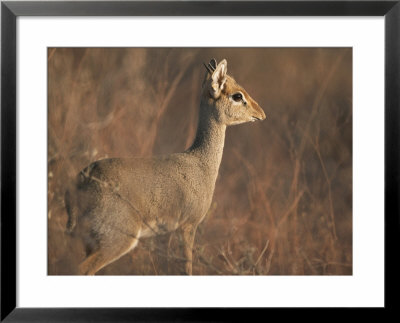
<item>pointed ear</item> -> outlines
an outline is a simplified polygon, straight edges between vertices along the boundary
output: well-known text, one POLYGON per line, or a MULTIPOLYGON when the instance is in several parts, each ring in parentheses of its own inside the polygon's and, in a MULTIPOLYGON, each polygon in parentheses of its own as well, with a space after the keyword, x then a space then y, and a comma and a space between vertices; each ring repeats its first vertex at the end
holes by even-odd
POLYGON ((220 96, 221 92, 223 89, 226 81, 227 67, 227 62, 224 58, 216 67, 212 75, 211 76, 211 85, 210 92, 211 96, 215 99, 216 99, 220 96))

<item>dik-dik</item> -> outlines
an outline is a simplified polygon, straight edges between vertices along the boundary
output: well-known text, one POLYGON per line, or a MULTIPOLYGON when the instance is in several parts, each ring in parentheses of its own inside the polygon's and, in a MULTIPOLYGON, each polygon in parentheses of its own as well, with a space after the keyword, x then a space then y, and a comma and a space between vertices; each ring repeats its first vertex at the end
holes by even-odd
POLYGON ((185 273, 192 275, 192 251, 196 229, 205 216, 211 204, 223 151, 226 127, 246 122, 266 119, 265 113, 256 102, 231 76, 227 75, 227 60, 223 60, 218 64, 213 58, 206 67, 207 71, 202 87, 198 127, 195 139, 190 148, 181 153, 145 158, 134 158, 128 159, 114 158, 99 160, 91 164, 79 173, 76 180, 66 192, 65 203, 68 214, 67 231, 71 232, 77 227, 87 227, 89 234, 83 240, 86 246, 87 257, 79 266, 80 274, 93 275, 105 266, 116 260, 134 248, 141 238, 163 234, 176 230, 181 231, 185 261, 185 273))

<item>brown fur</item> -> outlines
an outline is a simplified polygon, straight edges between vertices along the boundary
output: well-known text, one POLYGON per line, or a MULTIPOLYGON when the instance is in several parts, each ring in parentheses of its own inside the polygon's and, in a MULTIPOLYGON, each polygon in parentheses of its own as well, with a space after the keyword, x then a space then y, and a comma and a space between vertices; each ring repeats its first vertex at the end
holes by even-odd
POLYGON ((185 259, 185 273, 192 274, 192 250, 196 229, 210 207, 223 151, 226 126, 250 121, 266 119, 262 109, 234 79, 226 74, 227 63, 225 59, 218 64, 212 75, 208 73, 203 83, 198 130, 193 144, 186 152, 148 158, 122 159, 118 158, 99 160, 90 165, 79 173, 76 180, 66 192, 65 203, 69 217, 66 229, 71 233, 76 226, 89 232, 84 239, 87 250, 87 257, 80 266, 80 274, 92 275, 108 264, 116 260, 135 247, 141 237, 153 236, 179 229, 183 238, 185 259), (231 96, 240 90, 247 104, 234 101, 231 96))

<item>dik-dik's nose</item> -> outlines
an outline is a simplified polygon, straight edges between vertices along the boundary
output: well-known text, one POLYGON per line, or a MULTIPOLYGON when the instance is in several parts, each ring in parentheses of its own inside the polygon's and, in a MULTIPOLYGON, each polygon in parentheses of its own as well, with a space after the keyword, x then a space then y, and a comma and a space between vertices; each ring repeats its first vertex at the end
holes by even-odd
POLYGON ((259 120, 265 120, 266 119, 266 115, 263 109, 260 108, 261 115, 261 119, 259 120))
POLYGON ((254 105, 254 109, 255 111, 253 117, 257 119, 258 120, 264 120, 266 119, 266 115, 263 109, 256 103, 254 105))

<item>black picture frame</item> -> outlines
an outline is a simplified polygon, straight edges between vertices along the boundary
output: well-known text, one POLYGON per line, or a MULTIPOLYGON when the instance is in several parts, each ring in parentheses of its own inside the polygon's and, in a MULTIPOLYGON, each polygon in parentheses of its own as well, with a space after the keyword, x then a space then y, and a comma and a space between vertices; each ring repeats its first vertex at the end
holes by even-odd
POLYGON ((16 307, 17 292, 16 287, 16 191, 17 187, 16 174, 16 133, 16 43, 17 39, 16 20, 18 16, 384 16, 385 22, 385 307, 374 312, 380 315, 385 311, 396 310, 396 292, 399 286, 398 270, 395 262, 398 256, 400 219, 399 218, 399 179, 400 175, 399 162, 400 155, 399 142, 400 74, 400 1, 384 1, 185 1, 137 1, 43 2, 5 1, 1 3, 1 321, 10 322, 76 322, 97 321, 102 322, 155 321, 243 321, 243 317, 262 317, 267 309, 221 308, 208 309, 180 308, 21 308, 16 307))

